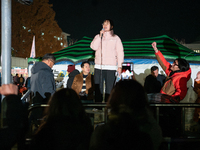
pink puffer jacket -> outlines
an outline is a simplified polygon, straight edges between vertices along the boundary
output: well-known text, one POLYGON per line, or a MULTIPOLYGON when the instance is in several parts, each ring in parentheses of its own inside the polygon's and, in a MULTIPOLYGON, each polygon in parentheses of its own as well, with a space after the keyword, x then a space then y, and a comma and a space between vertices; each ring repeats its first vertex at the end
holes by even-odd
POLYGON ((123 46, 121 40, 118 36, 114 34, 114 37, 112 33, 113 31, 114 30, 107 32, 104 33, 102 40, 102 63, 101 60, 101 38, 99 34, 95 36, 95 37, 91 43, 90 47, 95 51, 95 65, 101 65, 116 66, 121 67, 122 64, 124 60, 124 53, 123 46))

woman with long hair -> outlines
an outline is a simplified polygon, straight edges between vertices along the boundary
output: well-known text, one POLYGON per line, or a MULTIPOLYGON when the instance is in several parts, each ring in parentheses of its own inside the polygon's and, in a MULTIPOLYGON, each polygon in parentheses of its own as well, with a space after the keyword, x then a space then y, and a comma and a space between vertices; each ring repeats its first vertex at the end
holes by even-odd
POLYGON ((58 91, 52 96, 49 102, 49 106, 46 110, 46 116, 45 120, 41 125, 35 135, 33 139, 33 141, 31 145, 31 149, 46 149, 50 150, 65 149, 82 149, 80 150, 88 149, 89 142, 91 134, 93 130, 93 128, 91 124, 91 120, 89 118, 86 114, 81 102, 78 96, 74 90, 65 88, 58 91))
POLYGON ((162 141, 162 133, 160 128, 149 109, 148 108, 148 104, 147 97, 145 93, 144 89, 141 84, 134 80, 124 80, 118 82, 114 87, 111 92, 107 105, 110 110, 109 119, 107 124, 97 127, 92 135, 90 145, 90 150, 98 150, 102 149, 106 150, 123 149, 131 149, 144 150, 142 149, 151 150, 158 150, 162 141))

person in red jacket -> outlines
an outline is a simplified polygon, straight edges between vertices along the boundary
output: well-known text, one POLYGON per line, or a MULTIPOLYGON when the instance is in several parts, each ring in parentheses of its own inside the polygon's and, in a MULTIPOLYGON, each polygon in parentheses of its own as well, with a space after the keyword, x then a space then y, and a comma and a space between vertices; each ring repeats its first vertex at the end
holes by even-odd
POLYGON ((166 103, 178 103, 186 96, 187 92, 187 81, 190 79, 191 75, 191 69, 189 64, 185 59, 179 58, 175 59, 173 63, 173 64, 168 63, 162 54, 157 48, 157 43, 153 41, 152 46, 155 52, 156 58, 162 68, 165 72, 167 76, 166 81, 160 92, 160 93, 170 95, 172 98, 166 103))
MULTIPOLYGON (((165 83, 161 89, 160 93, 167 95, 171 96, 170 97, 165 99, 165 103, 178 103, 186 96, 187 92, 187 81, 190 79, 191 75, 191 69, 188 62, 184 59, 180 58, 175 59, 173 63, 172 64, 168 63, 162 54, 157 48, 157 46, 156 42, 152 42, 152 46, 155 52, 156 58, 162 68, 165 72, 167 76, 165 82, 165 83)), ((181 107, 163 107, 159 109, 161 115, 163 116, 159 118, 159 123, 161 127, 162 131, 164 137, 180 137, 181 133, 181 107)))

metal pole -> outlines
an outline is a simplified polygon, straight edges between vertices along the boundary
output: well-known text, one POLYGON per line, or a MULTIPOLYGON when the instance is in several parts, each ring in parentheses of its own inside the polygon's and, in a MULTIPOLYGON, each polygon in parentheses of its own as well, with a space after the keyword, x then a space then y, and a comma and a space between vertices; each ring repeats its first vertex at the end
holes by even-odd
MULTIPOLYGON (((1 57, 2 73, 1 71, 2 75, 1 81, 2 79, 2 84, 7 84, 11 83, 11 4, 12 0, 1 0, 1 57)), ((1 115, 2 121, 4 117, 5 119, 5 114, 6 106, 4 103, 0 104, 2 105, 1 115)), ((4 97, 2 95, 2 100, 3 100, 4 97)), ((3 126, 3 121, 2 124, 3 126)), ((2 102, 4 101, 0 101, 2 102)))

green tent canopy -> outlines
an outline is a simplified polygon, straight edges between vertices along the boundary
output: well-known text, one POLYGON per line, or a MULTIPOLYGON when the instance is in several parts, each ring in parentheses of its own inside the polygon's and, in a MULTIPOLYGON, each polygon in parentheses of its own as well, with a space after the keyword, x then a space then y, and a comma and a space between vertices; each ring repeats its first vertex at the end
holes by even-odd
MULTIPOLYGON (((154 51, 151 45, 152 42, 157 42, 157 46, 159 50, 163 53, 164 57, 167 59, 186 58, 185 59, 191 62, 195 62, 200 60, 200 54, 196 53, 172 39, 166 35, 162 35, 162 36, 153 37, 149 38, 133 39, 127 40, 122 41, 124 48, 125 59, 133 58, 150 59, 155 59, 155 56, 154 51)), ((65 61, 69 61, 75 64, 81 61, 94 59, 95 53, 90 47, 90 44, 93 39, 88 37, 84 36, 81 40, 77 41, 74 45, 67 47, 61 50, 54 53, 52 54, 54 54, 56 58, 56 62, 65 61)), ((41 60, 41 58, 33 59, 35 58, 30 58, 29 57, 28 62, 39 61, 41 60)))

